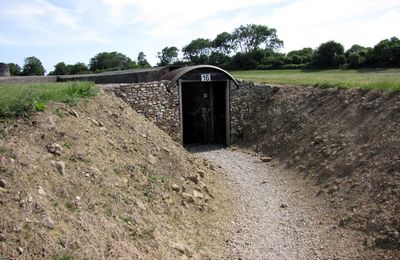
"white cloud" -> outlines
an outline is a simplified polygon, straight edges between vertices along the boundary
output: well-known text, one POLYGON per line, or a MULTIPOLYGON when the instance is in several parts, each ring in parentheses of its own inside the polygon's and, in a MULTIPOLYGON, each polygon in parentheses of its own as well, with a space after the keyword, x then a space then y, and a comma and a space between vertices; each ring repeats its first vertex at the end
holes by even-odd
POLYGON ((275 9, 273 13, 269 18, 264 20, 264 23, 273 25, 278 31, 279 36, 285 41, 286 50, 298 49, 304 47, 316 47, 321 43, 330 40, 334 40, 343 43, 347 48, 356 43, 368 46, 372 46, 380 40, 400 33, 400 2, 396 0, 383 0, 379 1, 363 0, 354 0, 350 1, 344 0, 329 1, 307 0, 302 1, 298 1, 284 7, 275 9))

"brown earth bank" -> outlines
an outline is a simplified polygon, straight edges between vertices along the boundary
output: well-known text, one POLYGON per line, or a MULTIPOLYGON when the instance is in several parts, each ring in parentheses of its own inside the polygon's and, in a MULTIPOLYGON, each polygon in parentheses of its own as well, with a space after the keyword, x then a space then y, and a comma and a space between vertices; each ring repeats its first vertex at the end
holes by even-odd
POLYGON ((0 128, 0 259, 73 259, 157 259, 214 258, 220 254, 226 222, 230 217, 230 198, 233 194, 222 184, 222 174, 205 160, 192 156, 168 136, 116 97, 103 93, 98 96, 72 107, 58 103, 49 104, 45 112, 32 115, 26 118, 1 120, 0 128))
POLYGON ((364 242, 366 246, 382 248, 400 256, 400 102, 400 93, 373 90, 347 89, 323 89, 308 87, 264 86, 267 90, 266 98, 253 103, 254 109, 249 106, 249 117, 245 119, 245 126, 242 133, 243 139, 239 145, 244 148, 250 148, 279 160, 288 168, 298 173, 299 177, 311 179, 319 188, 315 195, 325 198, 329 207, 335 209, 338 226, 355 229, 367 233, 368 237, 364 242))

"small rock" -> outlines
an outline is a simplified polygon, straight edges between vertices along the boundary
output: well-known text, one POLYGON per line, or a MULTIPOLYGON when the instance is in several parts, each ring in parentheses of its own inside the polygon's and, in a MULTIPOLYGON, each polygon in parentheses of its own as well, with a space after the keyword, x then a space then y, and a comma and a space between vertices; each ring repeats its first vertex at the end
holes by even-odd
POLYGON ((273 159, 271 157, 267 156, 263 156, 260 158, 261 162, 269 162, 273 159))
POLYGON ((82 199, 81 198, 80 196, 76 196, 75 199, 76 202, 78 202, 82 199))
POLYGON ((182 197, 185 202, 190 203, 194 203, 194 199, 192 195, 187 193, 182 193, 182 197))
POLYGON ((151 154, 149 154, 147 160, 148 158, 148 162, 152 165, 157 165, 158 163, 158 159, 154 156, 151 154))
POLYGON ((4 179, 0 179, 0 186, 1 188, 5 188, 7 184, 5 180, 4 179))
POLYGON ((75 117, 78 118, 79 118, 79 114, 75 111, 73 110, 69 110, 69 114, 70 114, 75 117))
POLYGON ((260 183, 262 184, 266 184, 268 182, 265 180, 260 183))
POLYGON ((316 193, 316 196, 318 196, 322 195, 324 191, 321 189, 316 193))
POLYGON ((287 208, 289 206, 287 204, 283 203, 280 205, 280 208, 287 208))
POLYGON ((47 216, 43 218, 43 225, 48 228, 51 229, 55 228, 54 227, 54 221, 48 216, 47 216))
POLYGON ((331 194, 339 190, 338 186, 334 185, 335 186, 330 187, 327 192, 329 193, 327 194, 331 194))
POLYGON ((60 156, 62 152, 62 148, 61 145, 57 144, 58 143, 54 143, 52 144, 48 144, 46 147, 48 151, 49 152, 58 156, 60 156))
POLYGON ((0 242, 5 241, 6 240, 6 236, 2 233, 0 233, 0 242))
POLYGON ((19 254, 22 254, 24 251, 25 250, 21 247, 17 247, 17 250, 19 254))
POLYGON ((192 252, 188 247, 181 243, 177 243, 173 245, 172 248, 176 250, 183 255, 184 255, 190 258, 194 255, 193 254, 192 252))
POLYGON ((136 204, 140 209, 145 210, 146 210, 146 207, 142 201, 138 200, 136 200, 136 204))
POLYGON ((50 162, 52 166, 53 165, 61 175, 65 175, 65 163, 62 161, 52 161, 50 162))
POLYGON ((194 198, 203 199, 204 197, 199 191, 195 190, 194 189, 193 194, 194 198))
POLYGON ((201 178, 204 178, 205 174, 206 173, 202 170, 198 170, 197 172, 201 178))
POLYGON ((178 192, 180 191, 180 187, 176 184, 173 184, 172 186, 172 190, 178 192))
POLYGON ((101 126, 99 121, 98 121, 94 119, 90 119, 93 124, 97 126, 101 126))
POLYGON ((172 248, 177 250, 178 251, 182 254, 186 253, 185 252, 185 246, 183 244, 177 243, 173 245, 172 248))
POLYGON ((195 183, 196 184, 198 184, 199 180, 198 181, 198 176, 196 175, 192 175, 194 176, 188 176, 187 179, 195 183))
POLYGON ((169 149, 166 147, 162 147, 162 148, 166 153, 170 154, 171 153, 170 149, 169 149))
POLYGON ((42 186, 38 186, 38 194, 42 196, 45 196, 46 194, 46 193, 43 188, 42 186))

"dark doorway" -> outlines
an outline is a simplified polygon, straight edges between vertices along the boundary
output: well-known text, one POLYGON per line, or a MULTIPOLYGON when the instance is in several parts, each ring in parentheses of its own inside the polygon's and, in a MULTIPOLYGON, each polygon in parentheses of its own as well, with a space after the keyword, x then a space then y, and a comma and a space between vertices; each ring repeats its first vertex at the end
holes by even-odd
POLYGON ((183 140, 183 144, 204 143, 209 143, 226 145, 226 91, 227 84, 226 81, 218 81, 214 82, 181 82, 182 108, 183 140))

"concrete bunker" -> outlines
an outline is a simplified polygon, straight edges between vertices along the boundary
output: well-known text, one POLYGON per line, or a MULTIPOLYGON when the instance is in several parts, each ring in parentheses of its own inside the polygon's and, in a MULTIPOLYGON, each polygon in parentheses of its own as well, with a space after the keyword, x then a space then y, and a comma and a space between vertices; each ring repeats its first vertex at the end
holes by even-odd
POLYGON ((227 72, 218 67, 207 65, 185 67, 174 70, 164 75, 161 80, 171 80, 170 87, 178 87, 179 100, 181 140, 184 145, 198 143, 209 143, 225 145, 230 145, 230 90, 231 86, 237 85, 236 80, 227 72))

